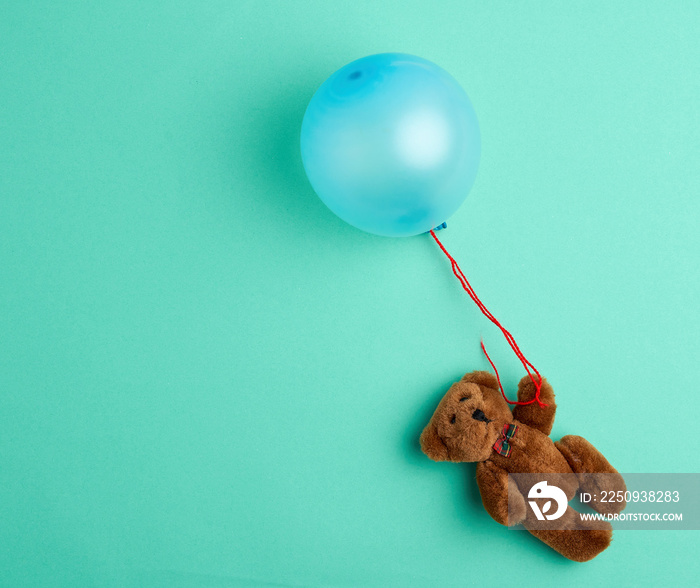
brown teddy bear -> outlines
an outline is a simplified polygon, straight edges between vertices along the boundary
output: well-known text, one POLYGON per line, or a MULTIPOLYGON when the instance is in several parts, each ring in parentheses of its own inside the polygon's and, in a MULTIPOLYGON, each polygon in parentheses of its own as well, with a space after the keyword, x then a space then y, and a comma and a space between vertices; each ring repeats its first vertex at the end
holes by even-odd
MULTIPOLYGON (((568 501, 579 491, 600 496, 602 491, 614 492, 627 490, 622 477, 596 448, 582 437, 569 435, 554 443, 549 436, 554 420, 556 407, 552 387, 543 379, 539 397, 544 407, 534 403, 516 406, 512 411, 499 391, 499 383, 492 374, 480 370, 467 374, 449 388, 420 437, 422 451, 434 461, 477 462, 476 478, 485 509, 497 523, 510 526, 522 523, 528 531, 567 558, 579 562, 588 561, 607 548, 612 538, 612 528, 607 521, 583 521, 578 512, 568 505, 555 530, 540 521, 526 503, 530 487, 523 488, 523 482, 516 483, 508 474, 546 474, 551 482, 563 490, 568 501), (556 479, 556 474, 570 474, 556 479)), ((518 402, 526 402, 535 399, 535 386, 527 375, 520 382, 518 388, 518 402)), ((620 512, 626 503, 592 501, 591 506, 601 514, 620 512)))

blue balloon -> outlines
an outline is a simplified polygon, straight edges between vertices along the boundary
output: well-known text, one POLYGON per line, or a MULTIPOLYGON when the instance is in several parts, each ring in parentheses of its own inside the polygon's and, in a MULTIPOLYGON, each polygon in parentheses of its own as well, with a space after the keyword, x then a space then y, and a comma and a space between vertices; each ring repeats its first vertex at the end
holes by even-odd
POLYGON ((358 228, 371 233, 388 236, 410 236, 423 233, 440 224, 453 214, 465 199, 475 179, 480 155, 480 133, 475 113, 466 93, 450 75, 432 62, 407 54, 388 53, 369 56, 355 61, 335 72, 322 84, 309 103, 303 120, 301 134, 301 155, 306 173, 315 191, 327 206, 342 219, 358 228))

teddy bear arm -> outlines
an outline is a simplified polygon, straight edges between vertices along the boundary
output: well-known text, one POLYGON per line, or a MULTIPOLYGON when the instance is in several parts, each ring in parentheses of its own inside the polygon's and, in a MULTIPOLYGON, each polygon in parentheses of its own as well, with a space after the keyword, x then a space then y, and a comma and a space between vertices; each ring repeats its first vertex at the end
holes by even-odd
POLYGON ((508 476, 507 472, 489 462, 481 462, 477 464, 476 476, 484 508, 495 521, 505 526, 512 526, 520 523, 526 518, 525 501, 516 484, 508 476))
MULTIPOLYGON (((513 412, 513 417, 517 420, 527 425, 540 431, 546 435, 550 434, 554 422, 556 410, 555 397, 553 390, 551 386, 546 379, 543 379, 540 391, 540 401, 547 406, 540 406, 536 401, 529 404, 516 406, 513 412)), ((518 402, 529 402, 536 398, 536 389, 529 376, 525 376, 520 381, 518 387, 518 402)))

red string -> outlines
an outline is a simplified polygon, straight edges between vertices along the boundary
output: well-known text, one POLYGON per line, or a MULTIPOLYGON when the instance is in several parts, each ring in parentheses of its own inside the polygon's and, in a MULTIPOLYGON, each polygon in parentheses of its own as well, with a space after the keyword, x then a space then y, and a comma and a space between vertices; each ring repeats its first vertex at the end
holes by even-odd
POLYGON ((500 391, 504 398, 509 404, 520 405, 527 405, 537 402, 540 407, 544 407, 548 404, 541 402, 540 397, 542 382, 542 377, 538 371, 526 358, 520 349, 511 333, 503 327, 500 323, 485 306, 478 297, 456 261, 445 248, 432 229, 430 233, 442 251, 450 261, 453 272, 466 292, 477 305, 483 314, 495 325, 499 328, 514 352, 523 365, 535 388, 535 398, 528 401, 510 401, 506 396, 496 367, 486 351, 483 340, 481 342, 481 347, 487 359, 494 370, 498 381, 500 391), (536 374, 537 380, 534 379, 536 374))

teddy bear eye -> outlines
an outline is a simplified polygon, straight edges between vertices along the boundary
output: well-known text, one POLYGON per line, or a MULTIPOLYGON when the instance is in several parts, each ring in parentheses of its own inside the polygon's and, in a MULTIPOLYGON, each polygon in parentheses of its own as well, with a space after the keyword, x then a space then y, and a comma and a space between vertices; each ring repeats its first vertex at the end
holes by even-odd
POLYGON ((459 402, 462 402, 470 399, 470 396, 465 396, 461 398, 460 398, 459 402))
POLYGON ((453 415, 450 421, 451 424, 455 424, 456 420, 456 415, 457 414, 453 415))

